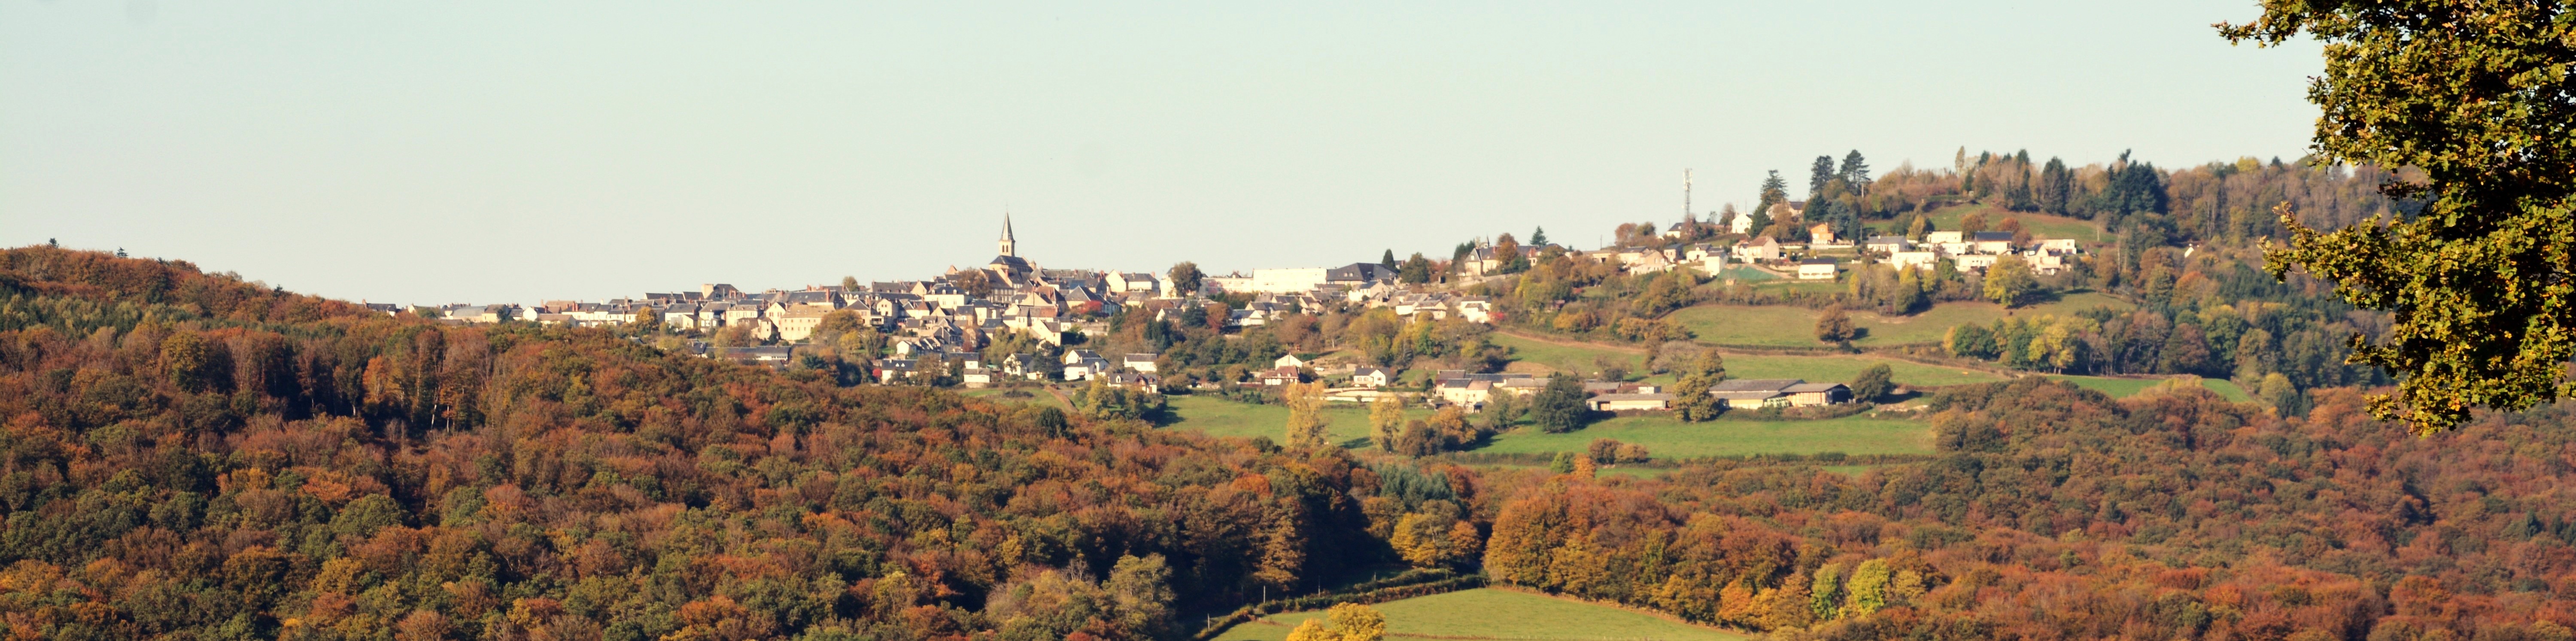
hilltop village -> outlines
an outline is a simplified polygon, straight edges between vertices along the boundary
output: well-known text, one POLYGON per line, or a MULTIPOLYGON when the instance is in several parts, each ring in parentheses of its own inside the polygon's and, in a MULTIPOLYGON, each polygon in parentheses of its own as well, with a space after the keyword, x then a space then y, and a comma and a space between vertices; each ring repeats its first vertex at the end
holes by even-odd
MULTIPOLYGON (((1746 280, 1827 285, 1852 280, 1855 267, 1978 275, 2009 259, 2040 275, 2058 274, 2083 250, 2073 239, 2036 238, 2026 231, 1933 231, 1846 239, 1828 221, 1799 226, 1800 242, 1754 233, 1757 218, 1795 222, 1804 219, 1804 201, 1780 201, 1753 215, 1730 214, 1704 224, 1691 216, 1665 230, 1623 224, 1617 245, 1585 251, 1547 242, 1541 230, 1525 245, 1508 234, 1462 244, 1447 261, 1414 257, 1322 267, 1267 269, 1222 275, 1205 275, 1189 262, 1158 272, 1049 268, 1023 255, 1007 215, 992 258, 927 279, 843 283, 751 292, 726 283, 602 302, 548 301, 540 305, 454 305, 414 310, 455 323, 531 322, 548 325, 645 329, 655 341, 704 356, 775 367, 842 370, 853 384, 986 387, 1080 382, 1150 394, 1183 387, 1204 390, 1328 383, 1327 400, 1372 402, 1402 387, 1404 400, 1477 412, 1500 396, 1529 397, 1545 387, 1547 376, 1529 371, 1492 371, 1501 359, 1477 360, 1472 346, 1447 348, 1457 358, 1416 361, 1276 341, 1282 335, 1316 333, 1328 314, 1345 328, 1362 315, 1399 327, 1426 327, 1424 342, 1453 342, 1485 332, 1509 314, 1496 300, 1536 261, 1558 261, 1606 278, 1686 277, 1689 285, 1746 280), (1240 343, 1246 330, 1266 329, 1260 349, 1216 358, 1172 358, 1176 325, 1240 343), (1148 340, 1103 340, 1148 322, 1161 337, 1148 340)), ((1836 406, 1855 399, 1846 383, 1790 379, 1729 379, 1706 390, 1718 409, 1836 406)), ((1677 407, 1670 386, 1630 381, 1613 367, 1583 373, 1584 406, 1599 412, 1659 412, 1677 407)), ((402 306, 373 305, 391 314, 402 306)))

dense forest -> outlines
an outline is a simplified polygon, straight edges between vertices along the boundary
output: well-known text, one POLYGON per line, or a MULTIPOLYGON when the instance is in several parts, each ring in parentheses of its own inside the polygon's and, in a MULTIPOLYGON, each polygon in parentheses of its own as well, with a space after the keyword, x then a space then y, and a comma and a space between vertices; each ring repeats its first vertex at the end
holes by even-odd
POLYGON ((2306 419, 2286 419, 2191 388, 2119 401, 2074 386, 2035 379, 1959 388, 1935 398, 1938 459, 1846 476, 1803 467, 1717 465, 1647 481, 1567 475, 1494 475, 1479 513, 1493 515, 1484 568, 1494 580, 1663 610, 1688 618, 1817 639, 2259 639, 2408 641, 2434 639, 2569 639, 2576 620, 2576 503, 2569 500, 2576 416, 2560 408, 2489 418, 2456 434, 2417 439, 2400 426, 2367 420, 2359 393, 2328 389, 2306 419))
POLYGON ((0 624, 11 638, 88 639, 165 638, 910 639, 972 634, 1017 639, 1164 637, 1185 613, 1227 610, 1262 593, 1306 592, 1351 565, 1394 560, 1392 523, 1450 493, 1397 487, 1397 502, 1380 497, 1378 475, 1337 449, 1303 452, 1154 431, 1135 421, 1095 421, 1050 410, 997 406, 915 387, 840 387, 819 371, 780 372, 664 352, 598 329, 447 325, 279 291, 187 265, 38 247, 0 253, 0 452, 0 566, 0 624))

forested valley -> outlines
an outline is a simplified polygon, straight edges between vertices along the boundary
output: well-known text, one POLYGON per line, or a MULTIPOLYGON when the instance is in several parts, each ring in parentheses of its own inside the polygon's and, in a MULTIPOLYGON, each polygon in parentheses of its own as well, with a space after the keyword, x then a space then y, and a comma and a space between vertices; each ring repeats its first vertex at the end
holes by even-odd
POLYGON ((776 371, 667 352, 603 329, 448 325, 297 294, 179 263, 31 246, 0 254, 0 632, 26 639, 1057 639, 1188 639, 1205 619, 1261 599, 1312 593, 1390 564, 1480 573, 1490 582, 1626 605, 1785 639, 2573 639, 2576 612, 2576 503, 2568 499, 2571 413, 2559 407, 2487 416, 2462 430, 2423 438, 2366 417, 2360 392, 2321 380, 2294 413, 2177 386, 2122 400, 2039 378, 1942 389, 1929 398, 1938 452, 1927 461, 1846 471, 1751 461, 1700 463, 1659 478, 1490 467, 1155 430, 1148 424, 902 386, 844 386, 823 370, 776 371))

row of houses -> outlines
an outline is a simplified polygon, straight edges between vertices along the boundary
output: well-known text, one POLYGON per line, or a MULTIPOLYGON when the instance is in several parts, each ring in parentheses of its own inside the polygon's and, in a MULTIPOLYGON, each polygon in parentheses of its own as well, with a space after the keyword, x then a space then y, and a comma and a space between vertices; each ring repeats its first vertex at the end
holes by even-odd
MULTIPOLYGON (((1614 265, 1623 272, 1634 274, 1657 273, 1694 266, 1712 273, 1725 267, 1729 258, 1727 253, 1711 245, 1702 244, 1668 248, 1629 246, 1608 247, 1594 250, 1580 250, 1551 244, 1518 248, 1526 256, 1534 256, 1552 249, 1575 261, 1614 265)), ((1467 276, 1478 277, 1500 274, 1506 267, 1504 259, 1490 242, 1479 240, 1476 246, 1459 259, 1458 270, 1467 276)))
MULTIPOLYGON (((1930 232, 1923 243, 1918 244, 1902 237, 1879 236, 1870 238, 1859 245, 1861 251, 1884 259, 1897 268, 1933 269, 1939 261, 1949 261, 1957 270, 1981 272, 2006 256, 2022 256, 2041 274, 2055 274, 2066 268, 2069 258, 2080 253, 2080 245, 2074 239, 2037 239, 2024 248, 2015 238, 2015 234, 2004 232, 1979 232, 1968 234, 1953 232, 1930 232)), ((1730 250, 1739 259, 1749 263, 1782 262, 1791 249, 1823 249, 1829 246, 1813 244, 1802 247, 1783 243, 1766 236, 1739 243, 1730 250)), ((1809 257, 1796 261, 1797 277, 1802 280, 1831 280, 1839 274, 1840 260, 1824 257, 1809 257)))

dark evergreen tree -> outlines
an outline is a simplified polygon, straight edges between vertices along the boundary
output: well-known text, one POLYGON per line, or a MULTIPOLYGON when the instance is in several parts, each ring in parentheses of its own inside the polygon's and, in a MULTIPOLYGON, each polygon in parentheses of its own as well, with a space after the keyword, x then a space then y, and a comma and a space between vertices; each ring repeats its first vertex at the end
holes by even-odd
POLYGON ((1393 253, 1391 247, 1383 253, 1380 265, 1390 269, 1394 269, 1399 265, 1393 253))
MULTIPOLYGON (((1759 194, 1759 202, 1754 209, 1757 221, 1767 221, 1768 211, 1772 205, 1778 204, 1786 201, 1785 181, 1776 170, 1771 170, 1763 182, 1759 194)), ((1760 232, 1760 225, 1752 231, 1760 232)))
POLYGON ((2094 196, 2092 205, 2086 209, 2096 218, 2107 217, 2109 225, 2115 228, 2125 227, 2128 220, 2136 214, 2163 213, 2167 210, 2167 194, 2164 188, 2162 173, 2148 163, 2129 161, 2129 152, 2124 151, 2109 173, 2108 185, 2094 196))
POLYGON ((1431 262, 1419 253, 1415 253, 1406 261, 1399 270, 1399 281, 1408 284, 1422 284, 1430 281, 1432 274, 1431 262))
POLYGON ((1844 158, 1838 175, 1855 195, 1866 193, 1870 181, 1869 168, 1861 152, 1852 149, 1844 158))
POLYGON ((1838 177, 1834 159, 1830 156, 1817 156, 1811 168, 1811 180, 1808 194, 1809 200, 1813 201, 1823 196, 1826 186, 1838 177))
POLYGON ((1535 227, 1530 237, 1529 244, 1534 247, 1546 246, 1549 242, 1544 232, 1543 227, 1535 227))
POLYGON ((2071 171, 2061 159, 2052 157, 2044 167, 2036 188, 2038 204, 2041 211, 2052 214, 2065 215, 2069 212, 2068 207, 2073 186, 2071 171))

